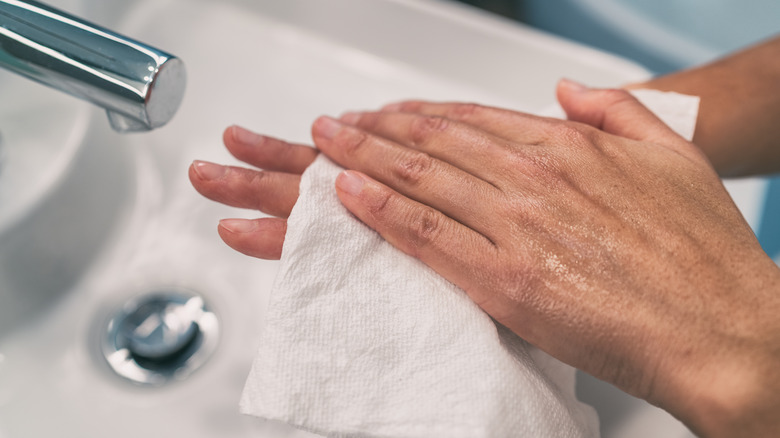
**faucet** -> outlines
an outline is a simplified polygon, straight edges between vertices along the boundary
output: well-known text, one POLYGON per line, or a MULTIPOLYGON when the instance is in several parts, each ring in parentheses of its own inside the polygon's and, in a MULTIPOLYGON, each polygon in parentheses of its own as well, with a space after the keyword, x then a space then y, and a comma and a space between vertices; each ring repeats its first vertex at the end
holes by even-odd
POLYGON ((0 0, 0 66, 29 78, 100 106, 106 110, 112 128, 118 132, 148 131, 164 125, 174 116, 182 100, 186 83, 186 74, 183 62, 175 56, 90 23, 41 3, 29 0, 0 0))

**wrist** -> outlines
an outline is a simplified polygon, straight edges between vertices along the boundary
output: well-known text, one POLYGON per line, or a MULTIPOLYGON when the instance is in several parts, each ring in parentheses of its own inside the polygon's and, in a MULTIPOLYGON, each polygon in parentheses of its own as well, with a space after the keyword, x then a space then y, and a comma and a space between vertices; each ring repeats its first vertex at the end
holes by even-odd
POLYGON ((695 404, 689 411, 689 418, 683 418, 698 435, 709 438, 728 437, 750 437, 754 438, 774 437, 780 428, 780 418, 777 414, 780 410, 778 375, 772 376, 764 366, 756 364, 754 360, 732 361, 735 367, 723 366, 719 378, 709 381, 707 386, 699 391, 695 404))
POLYGON ((745 294, 742 311, 735 308, 732 316, 716 322, 717 327, 713 327, 710 337, 714 341, 698 351, 706 354, 697 354, 690 348, 691 357, 685 358, 685 365, 677 368, 676 376, 667 387, 672 396, 658 401, 702 437, 775 437, 780 427, 780 339, 780 269, 764 256, 771 265, 767 265, 763 275, 755 275, 740 291, 740 296, 745 294))

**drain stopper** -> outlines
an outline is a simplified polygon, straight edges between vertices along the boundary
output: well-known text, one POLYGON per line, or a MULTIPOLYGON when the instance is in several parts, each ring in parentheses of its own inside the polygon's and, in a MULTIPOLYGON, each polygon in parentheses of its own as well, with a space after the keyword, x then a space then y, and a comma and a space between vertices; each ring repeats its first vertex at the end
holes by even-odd
POLYGON ((216 347, 219 329, 216 315, 208 309, 202 297, 190 292, 180 291, 166 291, 147 294, 133 299, 125 304, 109 321, 102 346, 102 352, 110 367, 120 376, 140 384, 158 386, 173 380, 182 380, 202 365, 216 347))

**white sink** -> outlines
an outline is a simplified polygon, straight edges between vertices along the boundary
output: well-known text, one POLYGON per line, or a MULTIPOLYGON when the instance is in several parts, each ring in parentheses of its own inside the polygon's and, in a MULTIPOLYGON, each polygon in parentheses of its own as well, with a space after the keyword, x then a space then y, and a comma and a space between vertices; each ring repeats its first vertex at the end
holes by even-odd
MULTIPOLYGON (((0 230, 0 438, 134 436, 242 437, 309 436, 304 432, 238 415, 237 403, 257 342, 276 263, 249 259, 226 248, 215 234, 218 218, 255 215, 205 201, 189 186, 186 169, 194 158, 231 162, 220 143, 222 129, 234 123, 295 141, 308 142, 310 123, 320 114, 336 115, 348 109, 374 108, 389 101, 410 98, 475 101, 532 111, 547 107, 554 99, 554 84, 564 76, 595 85, 615 85, 644 78, 648 73, 634 64, 445 2, 426 0, 295 0, 275 1, 139 0, 130 2, 85 0, 85 17, 180 56, 187 63, 189 82, 184 102, 173 123, 153 133, 123 136, 111 132, 102 112, 92 108, 89 129, 54 185, 14 223, 0 230), (113 374, 99 353, 100 335, 108 316, 127 299, 165 287, 182 287, 201 293, 221 319, 221 341, 213 357, 188 379, 158 388, 138 387, 113 374)), ((582 388, 603 413, 622 405, 619 419, 625 437, 652 431, 659 436, 686 436, 686 430, 663 412, 591 380, 582 388)), ((57 92, 41 89, 55 100, 57 92)))

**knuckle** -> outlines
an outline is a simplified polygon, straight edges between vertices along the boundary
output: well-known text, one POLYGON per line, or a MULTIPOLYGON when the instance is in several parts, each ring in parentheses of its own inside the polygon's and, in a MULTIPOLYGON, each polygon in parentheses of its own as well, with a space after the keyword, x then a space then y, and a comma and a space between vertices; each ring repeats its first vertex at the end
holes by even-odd
POLYGON ((359 113, 358 115, 354 116, 355 120, 354 125, 362 129, 370 131, 374 129, 378 126, 379 122, 379 114, 366 112, 367 113, 359 113))
POLYGON ((412 212, 409 222, 409 243, 415 255, 420 249, 428 246, 438 238, 444 225, 443 216, 434 210, 429 208, 425 208, 421 210, 412 212))
POLYGON ((448 117, 449 117, 455 120, 461 120, 459 121, 468 120, 474 118, 483 108, 482 106, 474 103, 465 103, 461 104, 457 104, 452 106, 448 113, 448 117))
POLYGON ((508 175, 514 180, 521 181, 525 179, 524 177, 530 173, 532 169, 533 163, 527 152, 522 150, 512 149, 503 160, 503 164, 508 170, 508 175))
POLYGON ((255 171, 251 172, 247 172, 243 175, 249 186, 254 187, 260 187, 268 183, 268 179, 269 173, 264 171, 255 171))
POLYGON ((423 102, 419 101, 403 101, 399 106, 399 111, 402 112, 413 113, 419 111, 423 104, 423 102))
POLYGON ((604 153, 608 147, 608 143, 603 136, 601 131, 590 126, 574 122, 567 122, 557 126, 553 134, 553 141, 561 152, 566 156, 568 160, 588 160, 592 159, 594 155, 600 155, 604 153))
POLYGON ((393 197, 393 192, 389 191, 383 191, 378 194, 369 201, 366 206, 368 212, 373 219, 382 221, 385 216, 395 216, 390 210, 391 200, 393 197))
POLYGON ((556 142, 560 143, 561 145, 570 147, 574 146, 578 147, 585 146, 592 144, 592 132, 583 125, 572 123, 561 123, 556 127, 555 132, 556 142))
POLYGON ((625 143, 612 141, 609 136, 604 136, 603 131, 584 125, 573 123, 566 126, 559 134, 559 140, 562 145, 574 152, 569 159, 574 156, 581 164, 588 163, 596 165, 603 157, 612 160, 624 159, 627 157, 625 143))
POLYGON ((553 151, 539 150, 535 150, 533 154, 516 152, 511 156, 511 164, 516 171, 515 175, 523 181, 532 180, 535 186, 545 187, 548 189, 558 186, 564 175, 566 169, 565 165, 557 155, 553 151))
POLYGON ((343 128, 335 140, 339 143, 347 155, 355 155, 369 142, 369 136, 364 132, 347 128, 343 128))
POLYGON ((414 145, 425 143, 432 134, 444 131, 448 128, 449 122, 446 118, 435 116, 421 116, 415 118, 410 125, 410 135, 414 145))
POLYGON ((430 171, 433 165, 433 161, 432 157, 425 153, 415 152, 414 153, 406 154, 399 160, 394 170, 395 177, 399 180, 410 185, 418 185, 430 171))
POLYGON ((531 174, 538 184, 549 189, 554 189, 558 190, 565 179, 565 177, 560 167, 555 161, 556 160, 548 156, 543 156, 541 157, 535 157, 531 167, 532 171, 531 174))

